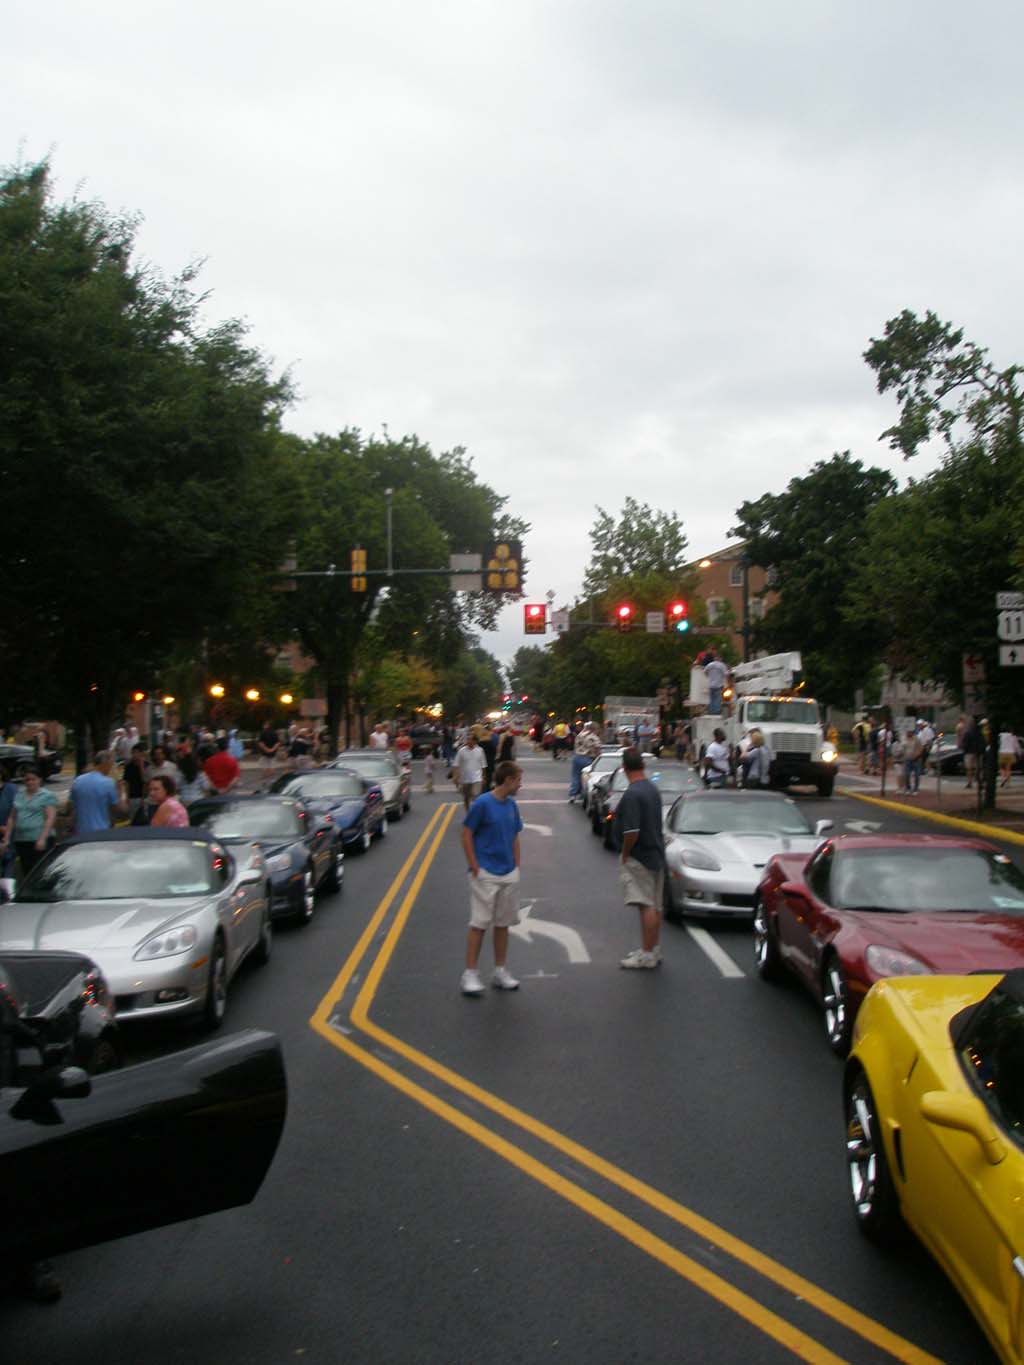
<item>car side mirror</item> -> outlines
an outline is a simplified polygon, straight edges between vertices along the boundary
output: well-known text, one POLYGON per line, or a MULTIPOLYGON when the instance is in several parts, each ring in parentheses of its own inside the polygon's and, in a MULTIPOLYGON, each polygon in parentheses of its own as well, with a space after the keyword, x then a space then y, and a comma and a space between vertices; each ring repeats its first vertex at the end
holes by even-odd
POLYGON ((9 1113, 16 1119, 29 1120, 45 1125, 55 1125, 61 1122, 60 1114, 53 1102, 57 1099, 85 1098, 91 1094, 91 1081, 87 1072, 81 1067, 69 1066, 45 1071, 26 1088, 12 1107, 9 1113))
POLYGON ((834 823, 832 819, 822 819, 817 821, 814 828, 814 832, 816 836, 822 835, 834 827, 834 823))
POLYGON ((934 1125, 968 1133, 975 1138, 989 1164, 997 1165, 1006 1157, 1007 1149, 980 1101, 964 1095, 951 1095, 936 1090, 922 1095, 919 1107, 921 1115, 934 1125))

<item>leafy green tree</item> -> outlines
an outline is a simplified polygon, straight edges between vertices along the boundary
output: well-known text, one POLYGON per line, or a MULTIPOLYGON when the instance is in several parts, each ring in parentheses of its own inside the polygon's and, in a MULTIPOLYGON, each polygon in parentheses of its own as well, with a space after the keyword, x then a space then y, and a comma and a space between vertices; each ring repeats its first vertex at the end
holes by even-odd
POLYGON ((169 280, 133 258, 136 222, 88 202, 54 203, 47 164, 0 171, 0 477, 11 507, 5 558, 6 605, 0 635, 0 689, 27 711, 65 716, 100 746, 133 687, 156 687, 163 661, 179 646, 208 638, 233 613, 255 612, 268 587, 293 510, 288 485, 281 478, 279 419, 291 396, 287 379, 271 377, 267 360, 247 343, 244 326, 233 320, 204 331, 199 324, 194 267, 169 280))
POLYGON ((292 474, 302 500, 295 546, 298 575, 282 611, 281 633, 296 635, 306 653, 315 659, 326 686, 328 726, 333 741, 348 706, 349 680, 359 660, 364 633, 372 621, 375 640, 382 649, 417 655, 437 669, 464 649, 474 625, 493 625, 500 601, 489 594, 455 594, 448 591, 447 566, 450 553, 480 549, 492 535, 524 535, 527 525, 503 512, 505 499, 477 479, 462 449, 437 455, 415 437, 366 439, 356 430, 346 430, 333 437, 322 435, 293 451, 292 474), (349 569, 351 548, 365 547, 369 572, 365 592, 354 592, 347 577, 302 577, 328 568, 349 569), (388 504, 391 508, 393 578, 386 577, 388 504), (437 567, 437 575, 421 571, 437 567))
POLYGON ((743 503, 737 511, 738 523, 730 534, 743 538, 750 563, 773 569, 778 600, 752 628, 753 645, 771 652, 797 649, 802 652, 804 668, 815 694, 826 703, 849 705, 888 641, 883 627, 868 616, 843 616, 854 556, 866 537, 866 518, 873 507, 895 491, 895 481, 882 469, 866 468, 847 451, 815 464, 809 474, 792 480, 785 491, 743 503))
POLYGON ((633 497, 627 497, 617 518, 601 507, 597 508, 597 518, 591 529, 592 555, 584 579, 583 600, 606 599, 610 593, 625 585, 656 579, 659 584, 667 580, 675 584, 667 589, 670 594, 690 585, 686 561, 687 541, 681 520, 675 513, 652 509, 648 504, 639 504, 633 497))
POLYGON ((533 645, 520 647, 512 658, 508 671, 510 689, 517 697, 528 696, 530 707, 547 710, 547 701, 551 686, 551 677, 554 666, 554 657, 551 648, 533 645))
POLYGON ((444 707, 445 719, 451 723, 460 715, 469 720, 498 706, 503 689, 501 668, 497 660, 477 643, 466 645, 441 673, 439 681, 440 698, 444 707))

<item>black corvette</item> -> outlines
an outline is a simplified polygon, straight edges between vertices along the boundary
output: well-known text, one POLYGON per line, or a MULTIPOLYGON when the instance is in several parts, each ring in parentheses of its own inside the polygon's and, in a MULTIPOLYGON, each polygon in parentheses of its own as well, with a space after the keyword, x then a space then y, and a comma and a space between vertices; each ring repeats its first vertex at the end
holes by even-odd
POLYGON ((330 817, 309 809, 303 801, 285 796, 259 794, 202 798, 189 806, 190 824, 208 828, 224 845, 258 844, 271 880, 271 914, 273 918, 289 917, 307 923, 313 916, 317 891, 340 892, 345 869, 342 837, 330 817))
POLYGON ((64 951, 6 950, 0 956, 0 1009, 8 1023, 0 1039, 0 1047, 7 1047, 7 1059, 0 1057, 0 1075, 7 1074, 10 1083, 28 1083, 53 1063, 75 1064, 93 1075, 118 1067, 122 1060, 113 1000, 100 970, 91 959, 79 953, 64 951))

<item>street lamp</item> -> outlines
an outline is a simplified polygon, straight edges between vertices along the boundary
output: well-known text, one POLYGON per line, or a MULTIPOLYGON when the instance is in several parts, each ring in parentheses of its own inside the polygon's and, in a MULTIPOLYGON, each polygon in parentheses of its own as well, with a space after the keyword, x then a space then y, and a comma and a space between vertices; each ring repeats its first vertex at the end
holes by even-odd
POLYGON ((280 695, 279 700, 282 705, 289 706, 293 703, 294 699, 293 695, 289 692, 285 692, 280 695))
POLYGON ((221 684, 215 683, 209 686, 209 694, 216 699, 222 699, 225 695, 225 687, 221 684))
POLYGON ((244 695, 246 700, 250 702, 256 702, 260 700, 260 692, 257 688, 252 688, 247 689, 244 695))

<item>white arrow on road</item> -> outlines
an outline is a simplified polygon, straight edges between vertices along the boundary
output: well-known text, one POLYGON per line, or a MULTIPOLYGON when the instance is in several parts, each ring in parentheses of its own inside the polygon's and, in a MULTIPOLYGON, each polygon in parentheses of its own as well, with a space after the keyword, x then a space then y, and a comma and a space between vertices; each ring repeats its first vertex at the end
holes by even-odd
POLYGON ((849 820, 844 822, 846 828, 851 829, 858 833, 869 834, 881 829, 883 823, 864 820, 849 820))
POLYGON ((522 922, 516 926, 512 926, 510 932, 527 943, 531 943, 533 934, 553 939, 565 948, 570 963, 590 963, 591 959, 580 934, 571 927, 553 922, 528 917, 536 901, 523 901, 521 908, 522 922))
POLYGON ((547 825, 524 822, 523 830, 531 830, 545 837, 551 837, 552 832, 551 827, 547 825))

